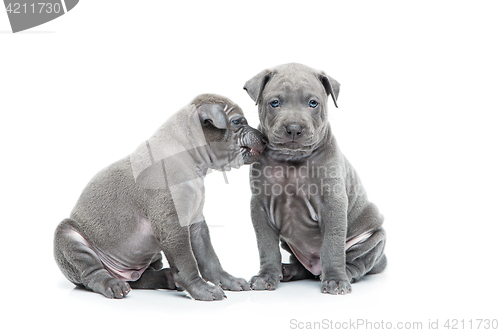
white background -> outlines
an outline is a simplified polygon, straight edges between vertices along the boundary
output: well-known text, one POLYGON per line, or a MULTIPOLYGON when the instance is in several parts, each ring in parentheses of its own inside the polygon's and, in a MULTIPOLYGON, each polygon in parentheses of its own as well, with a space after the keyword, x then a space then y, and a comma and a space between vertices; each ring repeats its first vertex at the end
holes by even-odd
MULTIPOLYGON (((227 331, 252 330, 280 332, 293 329, 292 319, 302 322, 329 320, 336 322, 363 319, 377 323, 422 322, 425 329, 429 321, 439 319, 440 328, 449 319, 498 319, 499 275, 499 171, 500 41, 499 5, 494 1, 203 1, 195 2, 82 0, 71 12, 49 23, 18 34, 11 34, 6 12, 0 9, 1 211, 1 302, 4 306, 1 325, 15 325, 17 331, 88 332, 109 330, 135 332, 141 329, 165 332, 175 329, 227 331), (353 293, 347 296, 321 295, 318 281, 304 281, 281 284, 276 292, 227 292, 228 299, 214 303, 195 302, 173 291, 133 291, 123 300, 109 300, 97 294, 75 289, 61 274, 52 257, 53 232, 57 224, 68 216, 83 187, 97 171, 132 152, 172 114, 200 93, 212 92, 227 96, 243 108, 252 126, 258 126, 256 107, 242 88, 246 81, 263 69, 294 61, 323 70, 342 83, 337 110, 330 101, 330 121, 341 148, 360 175, 372 201, 376 203, 386 217, 388 269, 353 285, 353 293)), ((212 173, 206 181, 207 193, 205 212, 215 248, 226 271, 248 279, 259 271, 258 254, 249 212, 248 166, 228 173, 230 185, 224 184, 222 173, 212 173)))

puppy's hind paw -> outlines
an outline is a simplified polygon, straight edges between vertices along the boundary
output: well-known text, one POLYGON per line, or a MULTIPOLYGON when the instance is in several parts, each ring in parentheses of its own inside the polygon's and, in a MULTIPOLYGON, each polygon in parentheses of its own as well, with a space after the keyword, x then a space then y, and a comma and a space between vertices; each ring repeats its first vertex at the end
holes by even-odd
POLYGON ((125 297, 131 290, 131 289, 128 283, 119 279, 115 278, 111 278, 109 279, 103 283, 103 290, 101 293, 105 296, 112 299, 121 299, 125 297))

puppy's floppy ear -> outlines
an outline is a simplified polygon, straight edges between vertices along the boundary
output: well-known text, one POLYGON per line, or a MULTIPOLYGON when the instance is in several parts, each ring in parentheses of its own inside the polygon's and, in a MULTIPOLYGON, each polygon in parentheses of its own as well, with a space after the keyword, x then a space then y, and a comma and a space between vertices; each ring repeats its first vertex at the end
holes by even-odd
POLYGON ((201 125, 211 124, 219 129, 226 129, 229 127, 228 120, 227 116, 225 112, 225 107, 228 107, 221 104, 215 104, 209 103, 211 104, 203 104, 197 109, 201 125))
POLYGON ((271 78, 273 74, 270 70, 264 70, 245 83, 244 88, 252 99, 256 102, 256 106, 260 102, 264 88, 271 78))
POLYGON ((339 93, 340 85, 340 83, 331 77, 323 73, 322 72, 319 76, 319 80, 323 85, 327 93, 327 95, 329 94, 331 95, 335 105, 338 109, 337 101, 339 93))

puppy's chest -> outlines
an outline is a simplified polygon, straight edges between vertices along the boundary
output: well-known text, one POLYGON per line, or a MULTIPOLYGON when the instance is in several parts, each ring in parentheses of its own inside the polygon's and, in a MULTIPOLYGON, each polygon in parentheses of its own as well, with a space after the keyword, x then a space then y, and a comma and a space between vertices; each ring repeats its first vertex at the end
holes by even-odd
POLYGON ((306 170, 297 168, 287 170, 280 167, 268 168, 265 175, 261 179, 260 189, 267 201, 270 220, 279 231, 281 236, 285 238, 305 237, 310 238, 316 238, 320 233, 321 214, 320 210, 321 204, 321 187, 320 180, 310 175, 306 170))
POLYGON ((259 170, 261 186, 268 186, 274 189, 273 194, 278 195, 283 194, 301 196, 314 196, 318 194, 319 187, 321 184, 321 177, 306 165, 301 165, 297 166, 293 165, 289 166, 285 165, 277 165, 273 166, 269 165, 259 170))

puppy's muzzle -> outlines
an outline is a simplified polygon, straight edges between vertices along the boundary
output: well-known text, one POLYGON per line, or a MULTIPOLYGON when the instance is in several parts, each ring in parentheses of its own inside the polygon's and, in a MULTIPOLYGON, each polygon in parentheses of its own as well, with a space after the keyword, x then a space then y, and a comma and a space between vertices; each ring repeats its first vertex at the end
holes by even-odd
POLYGON ((290 123, 292 124, 288 124, 284 125, 285 136, 293 142, 298 140, 304 131, 304 127, 297 123, 290 123))
POLYGON ((264 150, 266 146, 267 142, 263 135, 258 131, 249 127, 241 137, 239 141, 239 145, 242 149, 244 162, 246 164, 250 164, 256 161, 264 150))

